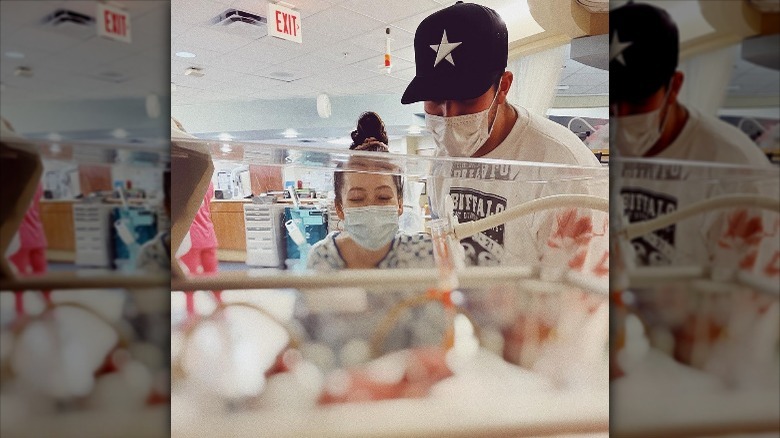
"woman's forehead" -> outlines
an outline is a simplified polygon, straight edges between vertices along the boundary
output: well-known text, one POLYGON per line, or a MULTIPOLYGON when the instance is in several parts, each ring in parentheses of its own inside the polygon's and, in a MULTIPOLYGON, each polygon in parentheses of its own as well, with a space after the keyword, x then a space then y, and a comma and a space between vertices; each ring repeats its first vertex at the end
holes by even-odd
POLYGON ((400 168, 387 160, 377 158, 353 157, 348 160, 344 169, 364 171, 376 171, 379 173, 400 173, 400 168))
POLYGON ((345 172, 345 181, 347 188, 364 187, 375 187, 386 186, 393 187, 395 184, 392 175, 388 174, 369 172, 345 172))

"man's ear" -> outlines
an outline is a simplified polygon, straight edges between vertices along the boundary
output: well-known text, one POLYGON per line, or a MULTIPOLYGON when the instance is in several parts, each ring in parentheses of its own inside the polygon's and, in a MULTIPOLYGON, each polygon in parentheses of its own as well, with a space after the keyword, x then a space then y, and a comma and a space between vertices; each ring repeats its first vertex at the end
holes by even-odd
POLYGON ((345 217, 342 204, 340 203, 335 203, 335 208, 337 215, 338 218, 343 221, 345 217))
POLYGON ((403 213, 404 210, 403 199, 402 197, 399 197, 398 206, 398 216, 400 217, 403 213))
POLYGON ((497 99, 499 104, 506 104, 508 92, 511 87, 513 80, 513 74, 509 71, 505 71, 502 76, 499 86, 498 95, 497 99))

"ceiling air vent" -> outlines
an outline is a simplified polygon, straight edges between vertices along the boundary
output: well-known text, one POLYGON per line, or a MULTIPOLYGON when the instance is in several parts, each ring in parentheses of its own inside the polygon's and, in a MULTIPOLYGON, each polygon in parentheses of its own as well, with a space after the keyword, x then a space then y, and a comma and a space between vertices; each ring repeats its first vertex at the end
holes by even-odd
POLYGON ((308 74, 303 72, 274 71, 267 73, 262 74, 259 76, 284 82, 292 82, 303 78, 308 76, 308 74))
POLYGON ((184 74, 188 76, 199 77, 203 77, 205 74, 202 68, 196 67, 190 67, 185 70, 184 74))
POLYGON ((95 34, 95 21, 93 17, 66 9, 57 9, 43 19, 43 24, 49 29, 68 36, 76 38, 86 38, 95 34))
POLYGON ((224 32, 243 36, 255 39, 263 37, 267 35, 267 29, 266 25, 267 21, 266 17, 252 13, 231 8, 220 14, 211 20, 211 24, 219 28, 219 30, 224 32))
POLYGON ((29 67, 24 66, 20 66, 15 69, 14 74, 16 76, 29 78, 33 76, 33 72, 31 68, 29 67))

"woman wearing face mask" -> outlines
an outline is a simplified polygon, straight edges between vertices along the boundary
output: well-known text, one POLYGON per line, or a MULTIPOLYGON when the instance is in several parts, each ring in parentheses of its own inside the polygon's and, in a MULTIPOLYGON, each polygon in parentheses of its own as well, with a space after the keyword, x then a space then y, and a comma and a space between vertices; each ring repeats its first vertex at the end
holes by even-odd
MULTIPOLYGON (((346 168, 337 170, 334 174, 335 208, 340 221, 340 231, 333 232, 312 247, 308 257, 307 268, 319 270, 354 268, 358 269, 428 267, 433 267, 433 249, 430 237, 424 234, 407 235, 399 231, 399 217, 403 211, 403 183, 397 168, 383 161, 354 157, 347 163, 346 168)), ((350 149, 359 151, 388 152, 386 132, 379 116, 370 112, 362 115, 352 136, 354 142, 350 149)))

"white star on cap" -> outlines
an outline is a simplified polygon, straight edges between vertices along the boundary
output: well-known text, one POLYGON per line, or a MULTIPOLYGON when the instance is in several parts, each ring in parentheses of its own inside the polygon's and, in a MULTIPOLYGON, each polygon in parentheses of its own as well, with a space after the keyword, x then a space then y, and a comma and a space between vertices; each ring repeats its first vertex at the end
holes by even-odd
POLYGON ((623 56, 623 51, 627 48, 633 44, 633 42, 620 42, 618 35, 616 30, 612 37, 610 44, 610 54, 609 58, 610 62, 615 59, 625 66, 627 65, 623 56))
POLYGON ((454 66, 455 64, 451 52, 463 42, 450 43, 447 38, 446 30, 444 30, 442 38, 440 44, 436 45, 429 45, 436 53, 436 58, 434 64, 435 68, 444 58, 454 66))

